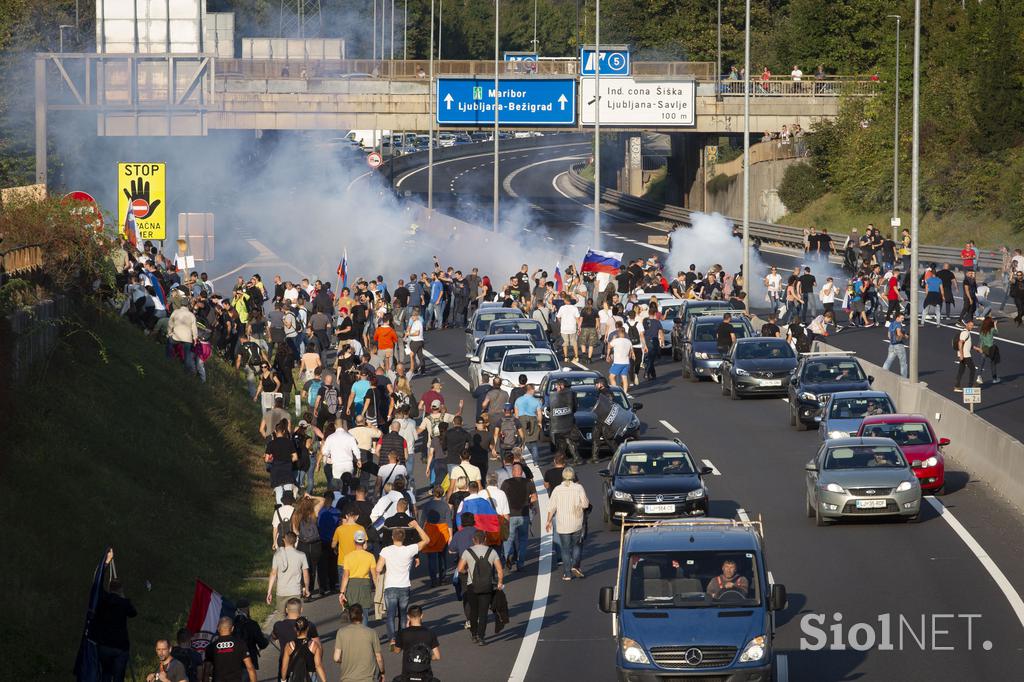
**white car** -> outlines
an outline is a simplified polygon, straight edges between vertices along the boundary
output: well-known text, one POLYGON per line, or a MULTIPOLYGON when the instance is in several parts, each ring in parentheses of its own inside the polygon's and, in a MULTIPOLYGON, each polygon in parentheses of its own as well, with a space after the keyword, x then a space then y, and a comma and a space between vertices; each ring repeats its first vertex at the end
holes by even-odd
POLYGON ((475 353, 468 353, 466 357, 469 361, 468 372, 469 376, 470 390, 474 390, 483 383, 489 382, 493 376, 497 376, 503 359, 507 351, 519 348, 532 349, 534 345, 530 337, 525 334, 498 334, 484 337, 480 342, 475 353))
POLYGON ((538 386, 550 372, 557 371, 562 369, 556 356, 552 350, 544 348, 514 348, 506 352, 500 366, 498 374, 501 380, 503 388, 508 391, 519 385, 519 375, 526 375, 528 383, 538 386))

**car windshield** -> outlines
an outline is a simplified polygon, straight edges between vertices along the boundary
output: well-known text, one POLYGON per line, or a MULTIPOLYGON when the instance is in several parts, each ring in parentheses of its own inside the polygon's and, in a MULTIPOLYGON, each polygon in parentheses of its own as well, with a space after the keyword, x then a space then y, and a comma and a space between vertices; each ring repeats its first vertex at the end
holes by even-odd
POLYGON ((633 553, 628 556, 627 582, 625 587, 627 608, 694 608, 752 606, 759 604, 759 591, 756 556, 751 552, 718 551, 708 552, 672 552, 633 553))
POLYGON ((538 352, 536 353, 518 353, 505 356, 501 366, 501 372, 552 371, 557 370, 559 366, 554 354, 538 352))
POLYGON ((901 446, 909 446, 929 444, 933 443, 933 438, 927 425, 922 422, 907 422, 903 423, 876 423, 868 424, 863 427, 861 436, 884 437, 890 438, 901 446))
POLYGON ((736 345, 736 358, 740 360, 757 359, 776 359, 795 358, 794 352, 790 345, 781 340, 773 341, 753 342, 736 345))
MULTIPOLYGON (((574 394, 577 410, 587 411, 593 409, 597 402, 597 390, 575 390, 574 394)), ((615 403, 624 408, 630 409, 624 394, 621 390, 611 389, 612 397, 615 403)))
POLYGON ((894 410, 892 403, 886 395, 882 397, 856 398, 832 397, 829 417, 835 419, 861 419, 867 416, 882 414, 891 414, 894 410))
MULTIPOLYGON (((702 323, 695 325, 694 336, 694 342, 715 342, 717 339, 717 332, 720 322, 702 323)), ((745 338, 747 334, 746 326, 741 322, 731 322, 733 330, 737 338, 745 338)))
POLYGON ((512 348, 526 347, 525 343, 510 343, 502 344, 498 343, 496 344, 489 344, 484 350, 482 362, 488 363, 492 363, 500 362, 508 350, 512 348))
POLYGON ((824 468, 828 470, 874 468, 901 468, 907 466, 899 450, 893 446, 882 445, 880 446, 841 446, 830 449, 826 455, 824 468))
POLYGON ((623 453, 615 474, 621 476, 663 475, 676 474, 696 474, 692 459, 687 451, 680 449, 673 449, 664 451, 656 450, 623 453))
POLYGON ((513 319, 497 320, 491 323, 488 332, 490 334, 527 334, 536 340, 543 340, 543 332, 539 324, 535 321, 519 319, 513 319))
POLYGON ((660 303, 659 308, 664 320, 671 321, 677 317, 679 313, 679 304, 670 304, 660 303))
POLYGON ((819 360, 808 362, 803 370, 803 378, 806 383, 819 383, 865 381, 866 377, 857 360, 847 359, 841 360, 819 360))
POLYGON ((697 315, 708 313, 710 311, 720 311, 724 308, 728 308, 728 304, 724 302, 707 302, 705 303, 690 304, 685 307, 685 314, 688 318, 697 315))
POLYGON ((523 314, 519 310, 505 309, 499 309, 491 311, 482 312, 477 315, 474 329, 480 333, 487 330, 491 322, 500 319, 507 319, 524 318, 523 314))

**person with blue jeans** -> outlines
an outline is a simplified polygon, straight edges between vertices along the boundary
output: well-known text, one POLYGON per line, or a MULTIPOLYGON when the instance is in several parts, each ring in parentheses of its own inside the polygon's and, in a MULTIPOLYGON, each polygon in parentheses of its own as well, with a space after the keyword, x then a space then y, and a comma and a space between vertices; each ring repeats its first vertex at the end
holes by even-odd
POLYGON ((417 554, 430 542, 429 537, 418 522, 414 520, 408 525, 419 534, 419 543, 405 546, 406 529, 397 528, 392 531, 392 545, 381 550, 377 565, 378 574, 384 574, 384 587, 383 591, 386 613, 386 626, 390 645, 394 648, 397 630, 404 625, 411 590, 410 573, 412 563, 417 554))
POLYGON ((900 367, 900 372, 903 377, 908 377, 909 369, 907 358, 906 341, 906 336, 903 325, 905 317, 904 313, 900 310, 888 327, 889 350, 882 368, 888 371, 895 360, 899 359, 900 367))
POLYGON ((509 535, 504 544, 505 565, 510 568, 514 556, 516 570, 524 570, 529 539, 530 519, 531 511, 537 500, 535 483, 525 477, 522 463, 514 463, 511 468, 512 476, 501 483, 501 490, 505 493, 509 507, 509 535))
POLYGON ((532 455, 534 463, 539 461, 539 438, 541 425, 543 417, 542 408, 542 402, 536 397, 534 384, 527 384, 523 395, 516 399, 514 406, 514 415, 519 420, 524 436, 524 447, 532 455))
POLYGON ((573 467, 565 467, 562 471, 562 483, 552 490, 545 529, 548 533, 552 532, 553 520, 557 519, 559 540, 563 564, 563 581, 571 581, 573 577, 584 578, 581 567, 584 518, 590 504, 583 486, 575 481, 575 472, 573 467))
POLYGON ((434 328, 439 328, 443 326, 444 320, 443 314, 444 310, 444 303, 443 299, 444 287, 440 278, 435 272, 430 287, 429 303, 426 321, 428 327, 433 323, 434 328))

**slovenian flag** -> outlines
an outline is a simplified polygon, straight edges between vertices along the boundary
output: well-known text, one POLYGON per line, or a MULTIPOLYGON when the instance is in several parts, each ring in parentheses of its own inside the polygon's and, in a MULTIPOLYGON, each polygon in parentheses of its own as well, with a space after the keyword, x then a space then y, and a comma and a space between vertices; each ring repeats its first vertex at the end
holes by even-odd
POLYGON ((556 266, 554 272, 554 278, 556 291, 559 292, 563 291, 563 280, 559 265, 561 264, 556 262, 556 266))
POLYGON ((501 531, 499 517, 492 503, 484 497, 469 497, 462 502, 457 512, 458 528, 462 528, 461 517, 462 513, 474 513, 474 525, 477 530, 492 533, 501 531))
POLYGON ((153 288, 157 298, 166 307, 166 296, 161 283, 155 273, 143 270, 141 274, 149 286, 153 288))
POLYGON ((186 627, 193 633, 193 646, 201 653, 212 638, 216 636, 218 622, 221 617, 232 617, 236 614, 234 605, 213 589, 201 581, 197 580, 193 599, 189 613, 186 627))
POLYGON ((123 230, 125 236, 133 248, 133 249, 138 250, 139 244, 139 237, 136 220, 131 205, 129 206, 124 223, 123 230))
POLYGON ((342 259, 338 267, 337 272, 338 277, 341 284, 341 289, 347 288, 347 249, 345 249, 342 259))
POLYGON ((618 275, 622 262, 623 252, 615 252, 592 250, 588 250, 581 267, 581 272, 585 272, 606 273, 612 275, 618 275))

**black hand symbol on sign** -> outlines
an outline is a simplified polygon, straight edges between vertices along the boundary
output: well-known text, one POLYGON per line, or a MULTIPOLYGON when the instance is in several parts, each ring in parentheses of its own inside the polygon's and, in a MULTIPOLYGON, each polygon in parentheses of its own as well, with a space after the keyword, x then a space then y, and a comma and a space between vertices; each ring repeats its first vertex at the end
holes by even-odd
POLYGON ((161 202, 159 198, 151 203, 149 202, 150 188, 150 183, 141 179, 130 182, 131 192, 128 188, 123 190, 130 204, 137 199, 141 199, 147 202, 148 206, 148 212, 140 218, 144 220, 152 215, 161 202))

